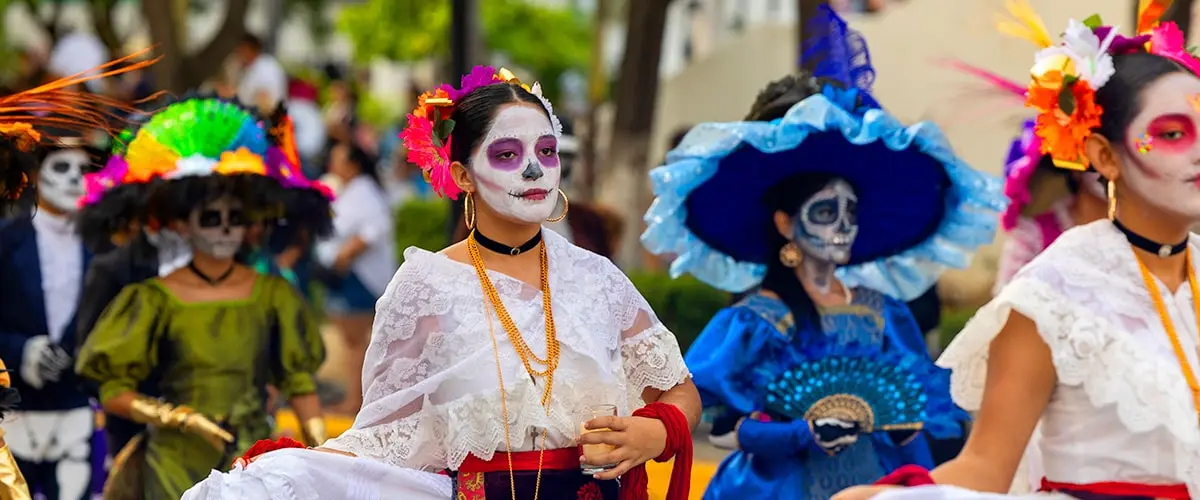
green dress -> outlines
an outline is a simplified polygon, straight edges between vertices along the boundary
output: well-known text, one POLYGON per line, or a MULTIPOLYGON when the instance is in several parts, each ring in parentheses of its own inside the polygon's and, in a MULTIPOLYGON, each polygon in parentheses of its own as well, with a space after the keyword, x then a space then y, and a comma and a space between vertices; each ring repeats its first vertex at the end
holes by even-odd
POLYGON ((121 452, 106 488, 106 498, 177 499, 194 484, 208 476, 212 469, 227 470, 233 461, 258 440, 269 438, 272 430, 266 407, 266 385, 274 385, 285 398, 316 392, 314 374, 324 358, 324 347, 317 323, 301 295, 284 278, 259 275, 248 299, 192 303, 181 302, 156 278, 125 287, 105 311, 82 348, 76 367, 80 374, 99 383, 102 403, 127 391, 137 391, 149 384, 169 403, 188 406, 227 428, 235 437, 235 442, 219 452, 200 437, 175 430, 150 428, 121 452))

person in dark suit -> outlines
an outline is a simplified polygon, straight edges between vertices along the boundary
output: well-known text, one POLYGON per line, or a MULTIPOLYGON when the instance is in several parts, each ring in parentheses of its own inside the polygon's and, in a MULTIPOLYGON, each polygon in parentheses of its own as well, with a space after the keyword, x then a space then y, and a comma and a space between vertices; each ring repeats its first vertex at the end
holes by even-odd
POLYGON ((90 255, 75 230, 72 215, 83 190, 83 175, 92 159, 83 147, 58 147, 45 151, 35 180, 37 201, 36 209, 0 222, 0 358, 13 365, 13 386, 22 395, 22 402, 11 420, 5 422, 6 441, 31 488, 52 500, 78 500, 88 497, 91 480, 91 441, 96 417, 86 392, 82 390, 73 372, 77 307, 90 255))

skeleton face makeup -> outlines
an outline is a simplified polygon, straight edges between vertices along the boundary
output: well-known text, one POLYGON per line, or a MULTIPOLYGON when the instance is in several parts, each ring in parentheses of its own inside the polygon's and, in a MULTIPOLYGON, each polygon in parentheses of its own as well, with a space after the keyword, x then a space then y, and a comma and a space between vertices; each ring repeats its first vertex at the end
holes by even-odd
POLYGON ((78 200, 84 195, 83 178, 85 168, 91 163, 91 158, 85 150, 79 149, 64 149, 49 153, 40 166, 38 182, 38 196, 45 202, 56 209, 67 212, 73 212, 77 210, 78 200))
POLYGON ((857 197, 852 187, 844 180, 838 179, 831 182, 804 202, 797 213, 792 215, 793 240, 807 259, 819 260, 841 265, 850 261, 850 251, 858 232, 857 215, 857 197))
POLYGON ((1135 192, 1143 200, 1167 212, 1193 220, 1200 220, 1200 142, 1197 129, 1200 113, 1193 104, 1193 98, 1200 90, 1200 80, 1188 73, 1174 73, 1160 79, 1141 91, 1142 109, 1132 121, 1127 132, 1124 157, 1128 166, 1122 172, 1123 187, 1135 192), (1144 154, 1138 151, 1138 139, 1146 136, 1153 145, 1144 154))
POLYGON ((527 104, 509 104, 500 109, 480 144, 478 152, 471 159, 471 167, 481 196, 487 205, 500 214, 526 223, 539 223, 551 217, 557 202, 557 194, 561 173, 558 154, 558 143, 550 121, 542 110, 527 104))
POLYGON ((232 258, 241 246, 244 240, 247 222, 241 202, 229 197, 225 197, 205 204, 193 210, 188 219, 188 238, 194 251, 219 259, 232 258))

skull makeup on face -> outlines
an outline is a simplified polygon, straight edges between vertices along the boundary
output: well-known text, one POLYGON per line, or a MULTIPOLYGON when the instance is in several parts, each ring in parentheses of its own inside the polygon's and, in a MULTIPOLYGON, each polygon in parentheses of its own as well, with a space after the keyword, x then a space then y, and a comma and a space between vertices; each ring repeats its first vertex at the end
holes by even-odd
POLYGON ((1127 167, 1121 171, 1121 187, 1138 194, 1140 198, 1166 212, 1193 220, 1200 220, 1200 136, 1197 125, 1200 121, 1200 111, 1193 106, 1191 98, 1200 92, 1200 80, 1189 73, 1180 72, 1164 76, 1140 92, 1142 108, 1129 125, 1123 156, 1127 167), (1139 152, 1136 143, 1145 134, 1154 145, 1144 153, 1139 152))
POLYGON ((503 215, 526 223, 539 223, 551 217, 558 201, 557 192, 561 174, 558 152, 558 139, 546 114, 532 105, 523 103, 507 105, 499 110, 471 161, 471 170, 477 183, 480 195, 490 208, 503 215))
POLYGON ((202 253, 218 259, 232 258, 242 245, 245 236, 247 223, 241 202, 229 197, 209 202, 193 210, 188 219, 188 238, 195 252, 202 253))
POLYGON ((85 169, 92 161, 89 155, 84 149, 64 149, 51 152, 47 154, 40 167, 37 186, 38 196, 46 203, 56 209, 66 212, 73 212, 77 210, 79 200, 84 194, 83 177, 85 169))
POLYGON ((849 183, 840 179, 835 179, 805 201, 797 213, 792 215, 793 240, 804 254, 806 259, 829 262, 840 265, 849 262, 850 252, 858 231, 857 216, 857 196, 849 183))

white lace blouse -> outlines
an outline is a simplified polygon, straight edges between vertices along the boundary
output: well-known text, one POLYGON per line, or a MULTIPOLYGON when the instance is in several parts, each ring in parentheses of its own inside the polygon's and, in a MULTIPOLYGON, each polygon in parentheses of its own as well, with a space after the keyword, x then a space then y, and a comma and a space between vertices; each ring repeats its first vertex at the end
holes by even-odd
MULTIPOLYGON (((549 229, 545 233, 554 320, 561 347, 560 363, 554 377, 549 416, 540 404, 544 380, 529 377, 494 312, 487 308, 474 267, 414 247, 405 251, 405 261, 377 303, 375 323, 363 373, 364 404, 352 428, 325 446, 412 469, 435 470, 458 468, 469 453, 486 460, 506 449, 497 366, 491 335, 495 333, 508 409, 511 446, 515 452, 540 449, 542 429, 548 430, 547 449, 573 446, 578 411, 595 404, 615 404, 623 416, 644 404, 640 397, 645 388, 667 390, 685 381, 689 375, 674 335, 665 328, 627 277, 608 260, 573 245, 549 229)), ((533 352, 544 360, 546 344, 541 290, 498 272, 488 273, 509 314, 533 352)))
MULTIPOLYGON (((1041 470, 1030 472, 1031 480, 1043 476, 1054 482, 1081 484, 1111 481, 1150 484, 1186 484, 1192 496, 1200 499, 1200 427, 1190 391, 1127 240, 1109 221, 1103 220, 1069 230, 1014 278, 993 301, 982 308, 940 357, 939 364, 952 370, 952 393, 957 403, 967 410, 978 410, 982 399, 990 343, 1005 324, 1012 309, 1034 321, 1043 340, 1049 345, 1059 381, 1040 422, 1040 434, 1027 452, 1041 470)), ((1197 372, 1197 325, 1190 288, 1185 282, 1174 294, 1157 283, 1192 369, 1197 372)), ((1200 240, 1193 234, 1188 252, 1197 259, 1200 240)))

